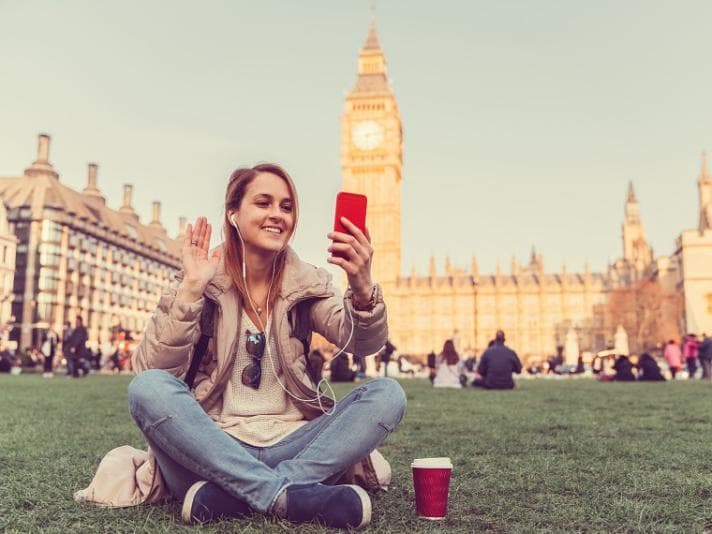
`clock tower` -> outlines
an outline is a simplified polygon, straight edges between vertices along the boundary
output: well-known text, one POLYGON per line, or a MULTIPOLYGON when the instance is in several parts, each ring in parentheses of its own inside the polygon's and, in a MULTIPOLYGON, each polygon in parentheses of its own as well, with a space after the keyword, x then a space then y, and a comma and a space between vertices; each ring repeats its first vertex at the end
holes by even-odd
POLYGON ((372 18, 366 41, 359 54, 358 67, 358 77, 354 87, 346 98, 341 127, 341 163, 343 182, 343 190, 368 196, 367 221, 374 250, 372 270, 374 281, 380 283, 386 293, 393 289, 401 272, 401 183, 402 161, 402 126, 398 108, 387 77, 386 61, 375 26, 375 18, 372 18))

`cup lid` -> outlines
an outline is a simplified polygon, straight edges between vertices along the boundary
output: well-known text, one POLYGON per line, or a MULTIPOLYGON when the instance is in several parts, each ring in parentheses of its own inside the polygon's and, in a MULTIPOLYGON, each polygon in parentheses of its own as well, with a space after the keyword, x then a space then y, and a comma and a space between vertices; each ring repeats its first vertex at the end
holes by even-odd
POLYGON ((451 461, 449 457, 433 457, 431 458, 417 458, 412 461, 411 467, 422 468, 453 468, 451 461))

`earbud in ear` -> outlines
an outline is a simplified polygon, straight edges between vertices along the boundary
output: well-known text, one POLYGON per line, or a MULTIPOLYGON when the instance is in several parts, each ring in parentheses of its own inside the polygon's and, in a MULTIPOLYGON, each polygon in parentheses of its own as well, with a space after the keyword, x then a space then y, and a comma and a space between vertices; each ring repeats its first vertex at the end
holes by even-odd
POLYGON ((230 216, 229 219, 233 227, 234 227, 239 231, 237 224, 235 220, 235 216, 234 214, 230 216))

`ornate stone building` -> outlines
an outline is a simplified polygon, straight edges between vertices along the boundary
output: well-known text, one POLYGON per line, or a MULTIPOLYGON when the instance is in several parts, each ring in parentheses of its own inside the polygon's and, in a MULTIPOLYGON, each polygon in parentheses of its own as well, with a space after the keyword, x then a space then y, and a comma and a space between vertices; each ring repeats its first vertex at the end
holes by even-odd
MULTIPOLYGON (((39 344, 45 330, 51 326, 60 334, 65 320, 74 325, 76 316, 81 314, 88 329, 90 341, 106 341, 117 326, 135 333, 142 331, 148 318, 154 310, 163 287, 169 284, 180 265, 180 244, 167 234, 160 221, 160 202, 153 202, 153 220, 148 224, 142 224, 132 205, 132 185, 125 185, 123 203, 119 210, 110 209, 97 185, 97 164, 89 163, 87 185, 81 193, 61 184, 60 176, 49 160, 50 136, 41 133, 38 142, 37 159, 20 176, 0 178, 0 196, 6 209, 9 228, 17 240, 16 268, 11 309, 12 317, 10 338, 18 341, 22 347, 39 344)), ((0 246, 4 246, 0 223, 0 246)))
MULTIPOLYGON (((639 207, 632 183, 628 187, 622 230, 623 255, 602 273, 590 272, 586 267, 582 273, 569 272, 564 264, 559 272, 545 272, 542 256, 533 251, 528 265, 520 265, 514 259, 506 273, 499 265, 495 274, 480 273, 474 256, 468 268, 457 266, 445 259, 444 271, 438 272, 435 258, 431 258, 427 275, 403 275, 401 269, 401 201, 403 150, 403 132, 397 103, 389 83, 385 57, 373 19, 365 43, 359 54, 357 82, 345 101, 341 129, 341 162, 344 190, 363 193, 368 196, 368 220, 376 252, 373 266, 374 278, 382 284, 388 302, 391 339, 402 353, 421 355, 433 350, 440 351, 444 341, 452 337, 461 351, 478 352, 485 348, 497 329, 504 329, 510 342, 522 356, 538 358, 551 354, 573 336, 582 350, 596 351, 611 345, 616 326, 607 312, 608 295, 615 289, 629 287, 646 278, 662 276, 669 291, 683 291, 678 265, 690 261, 693 240, 706 239, 705 258, 695 256, 694 266, 684 269, 693 279, 700 274, 694 271, 712 263, 712 196, 712 180, 706 174, 700 179, 701 225, 706 233, 697 232, 694 238, 683 233, 681 248, 689 252, 678 260, 665 257, 655 259, 646 238, 639 207)), ((712 277, 706 276, 704 284, 705 306, 712 311, 712 277)))
POLYGON ((675 251, 671 258, 663 258, 658 269, 660 275, 682 295, 684 324, 687 332, 712 334, 712 177, 709 173, 706 154, 703 154, 700 174, 698 178, 699 210, 698 228, 685 230, 680 234, 675 243, 675 251))
POLYGON ((12 311, 13 287, 15 271, 15 260, 17 244, 17 239, 9 226, 7 216, 7 211, 3 203, 0 203, 0 337, 5 339, 9 333, 9 328, 11 323, 12 311))

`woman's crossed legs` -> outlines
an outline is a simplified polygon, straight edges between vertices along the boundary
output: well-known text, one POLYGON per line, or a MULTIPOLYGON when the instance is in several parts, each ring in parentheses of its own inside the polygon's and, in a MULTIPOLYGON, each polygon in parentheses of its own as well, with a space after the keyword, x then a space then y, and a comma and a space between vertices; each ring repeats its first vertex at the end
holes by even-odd
POLYGON ((164 370, 149 370, 136 375, 129 387, 129 403, 131 414, 154 450, 162 474, 173 497, 181 500, 192 483, 201 480, 211 481, 233 496, 248 503, 251 508, 262 513, 270 513, 277 498, 286 487, 333 480, 376 448, 400 422, 405 412, 405 394, 398 383, 391 379, 375 379, 360 386, 338 401, 332 415, 323 415, 309 422, 272 447, 258 448, 243 443, 222 431, 197 403, 184 382, 164 370))

